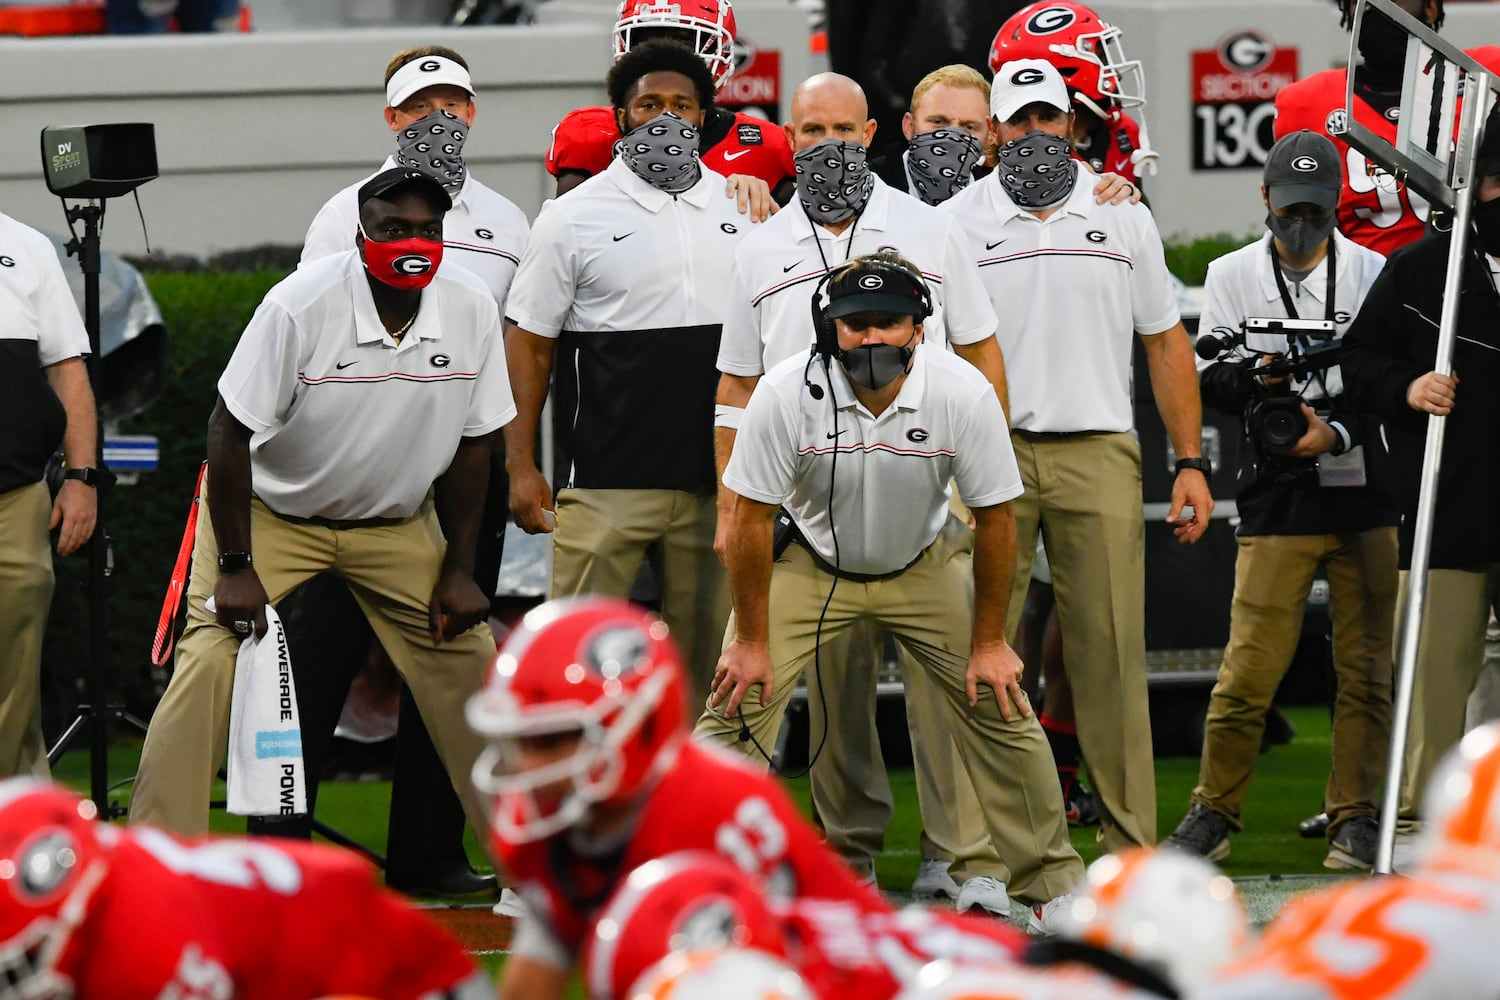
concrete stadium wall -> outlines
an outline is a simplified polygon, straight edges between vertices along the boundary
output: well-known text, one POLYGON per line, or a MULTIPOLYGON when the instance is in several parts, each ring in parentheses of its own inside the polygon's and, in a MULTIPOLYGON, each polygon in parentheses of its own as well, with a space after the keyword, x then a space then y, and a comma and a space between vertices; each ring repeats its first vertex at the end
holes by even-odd
MULTIPOLYGON (((155 122, 161 177, 139 189, 152 248, 200 255, 263 243, 299 244, 314 213, 331 194, 369 172, 395 147, 381 114, 385 102, 379 82, 388 58, 400 48, 422 44, 447 44, 467 56, 478 93, 478 115, 466 152, 477 175, 533 216, 553 188, 542 163, 552 127, 572 107, 603 102, 610 17, 581 23, 461 29, 414 27, 167 37, 0 40, 0 116, 13 138, 0 147, 0 210, 50 233, 66 228, 61 209, 42 181, 38 135, 44 126, 134 121, 155 122)), ((806 20, 791 5, 745 3, 741 29, 783 49, 782 88, 785 94, 806 74, 806 20)), ((104 232, 104 249, 123 254, 141 254, 146 247, 129 198, 112 200, 104 232)))
MULTIPOLYGON (((412 26, 325 31, 266 31, 244 36, 0 40, 0 110, 13 139, 0 147, 0 209, 49 232, 63 230, 62 211, 41 180, 37 135, 43 126, 118 121, 155 121, 162 176, 139 191, 154 248, 200 254, 264 243, 299 243, 312 214, 331 193, 368 172, 393 146, 379 111, 384 102, 377 81, 390 54, 404 46, 432 43, 451 45, 470 58, 478 91, 479 115, 468 149, 476 173, 533 215, 552 188, 541 164, 552 125, 572 106, 601 102, 612 4, 606 0, 555 0, 540 7, 540 26, 463 29, 412 26)), ((1099 12, 1124 30, 1126 51, 1145 65, 1151 141, 1161 155, 1160 173, 1147 184, 1164 235, 1250 234, 1262 225, 1255 143, 1239 143, 1233 133, 1237 116, 1256 117, 1252 101, 1238 111, 1194 109, 1192 52, 1213 52, 1227 40, 1251 31, 1273 48, 1295 51, 1296 76, 1344 64, 1348 41, 1328 0, 1098 0, 1099 12), (1228 169, 1194 169, 1194 123, 1213 116, 1216 139, 1232 161, 1241 145, 1249 150, 1240 166, 1228 169)), ((806 15, 784 0, 738 0, 736 8, 742 34, 782 54, 782 108, 809 68, 806 15)), ((1500 4, 1450 4, 1445 35, 1465 46, 1500 42, 1500 4)), ((118 253, 141 253, 145 247, 132 205, 113 202, 104 247, 118 253)))

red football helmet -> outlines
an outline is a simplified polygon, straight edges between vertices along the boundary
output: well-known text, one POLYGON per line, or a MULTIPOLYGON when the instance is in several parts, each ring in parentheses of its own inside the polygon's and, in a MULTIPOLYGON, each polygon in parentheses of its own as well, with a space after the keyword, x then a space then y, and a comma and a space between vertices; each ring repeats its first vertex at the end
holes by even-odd
POLYGON ((600 914, 584 953, 585 985, 592 1000, 623 998, 646 970, 669 955, 748 947, 780 956, 786 951, 781 925, 767 905, 763 891, 732 862, 710 851, 681 851, 648 862, 632 871, 600 914))
POLYGON ((634 32, 661 29, 690 32, 692 37, 691 47, 704 59, 713 75, 716 87, 721 90, 732 74, 734 67, 734 43, 737 36, 737 28, 731 3, 727 0, 621 0, 612 36, 613 57, 617 60, 632 48, 634 32))
POLYGON ((572 826, 595 804, 622 802, 636 797, 669 767, 687 734, 685 685, 680 659, 663 621, 641 608, 615 599, 587 597, 551 601, 528 612, 502 645, 480 691, 469 700, 465 713, 472 728, 489 741, 474 765, 473 780, 481 793, 496 796, 492 829, 503 842, 518 843, 539 840, 572 826), (552 758, 538 765, 523 759, 527 748, 541 745, 552 758))
POLYGON ((83 921, 88 903, 108 870, 109 846, 117 835, 115 828, 95 823, 95 804, 68 791, 34 778, 13 778, 0 781, 0 902, 0 999, 48 1000, 73 997, 73 983, 60 962, 73 934, 83 921))
POLYGON ((997 73, 1002 65, 1016 59, 1042 59, 1057 67, 1075 101, 1083 105, 1106 121, 1115 109, 1144 106, 1144 78, 1140 62, 1126 59, 1120 43, 1121 31, 1103 20, 1087 6, 1067 0, 1043 0, 1019 10, 1002 25, 993 41, 989 59, 990 72, 997 73))

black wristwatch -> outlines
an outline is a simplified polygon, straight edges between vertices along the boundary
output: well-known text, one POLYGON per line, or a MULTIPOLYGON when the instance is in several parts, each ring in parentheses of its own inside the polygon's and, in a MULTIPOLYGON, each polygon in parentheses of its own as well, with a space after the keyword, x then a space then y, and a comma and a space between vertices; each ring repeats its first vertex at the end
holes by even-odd
POLYGON ((234 552, 234 551, 221 553, 218 558, 218 566, 222 572, 230 573, 243 571, 251 568, 253 563, 251 553, 242 551, 234 552))
POLYGON ((77 480, 90 487, 97 488, 101 478, 99 470, 94 467, 79 467, 75 468, 68 468, 63 475, 64 480, 77 480))
POLYGON ((1175 461, 1175 472, 1179 473, 1185 469, 1194 469, 1200 471, 1206 479, 1210 479, 1212 475, 1212 464, 1210 459, 1199 457, 1193 458, 1180 458, 1175 461))

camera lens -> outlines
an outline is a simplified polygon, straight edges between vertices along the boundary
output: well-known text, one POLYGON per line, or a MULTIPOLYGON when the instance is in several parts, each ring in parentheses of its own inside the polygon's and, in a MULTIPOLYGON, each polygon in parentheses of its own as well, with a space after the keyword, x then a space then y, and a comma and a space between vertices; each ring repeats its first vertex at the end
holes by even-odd
POLYGON ((1255 425, 1255 431, 1263 447, 1270 451, 1278 453, 1289 453, 1308 429, 1308 423, 1300 408, 1300 399, 1294 398, 1267 400, 1257 411, 1255 425))

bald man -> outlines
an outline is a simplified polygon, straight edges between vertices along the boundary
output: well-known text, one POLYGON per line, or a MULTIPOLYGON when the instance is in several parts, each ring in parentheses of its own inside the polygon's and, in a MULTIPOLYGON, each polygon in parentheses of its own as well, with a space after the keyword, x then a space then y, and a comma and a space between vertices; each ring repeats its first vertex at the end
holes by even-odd
MULTIPOLYGON (((1003 365, 994 335, 997 318, 981 291, 977 268, 954 249, 957 231, 952 220, 881 181, 867 166, 867 150, 876 130, 860 86, 847 77, 829 73, 810 77, 795 92, 787 131, 796 163, 797 198, 747 238, 756 249, 737 251, 731 270, 731 301, 720 348, 716 456, 721 478, 733 447, 739 415, 762 374, 789 357, 806 355, 814 339, 808 306, 824 274, 853 257, 891 246, 922 269, 934 294, 934 316, 924 324, 928 341, 947 346, 977 367, 1006 400, 1003 365)), ((881 660, 881 636, 859 627, 852 636, 826 646, 808 683, 812 746, 817 754, 811 772, 814 801, 830 843, 856 870, 870 879, 894 808, 875 725, 875 682, 881 660)), ((1007 910, 1001 865, 991 846, 979 804, 944 720, 941 696, 924 672, 903 659, 906 699, 924 825, 923 862, 913 891, 922 897, 956 899, 961 891, 949 865, 965 880, 983 875, 988 881, 971 885, 969 895, 989 885, 988 903, 1007 910)), ((755 741, 739 741, 737 720, 706 716, 709 730, 743 753, 774 745, 776 717, 755 741)), ((720 525, 727 496, 721 484, 720 525)))

